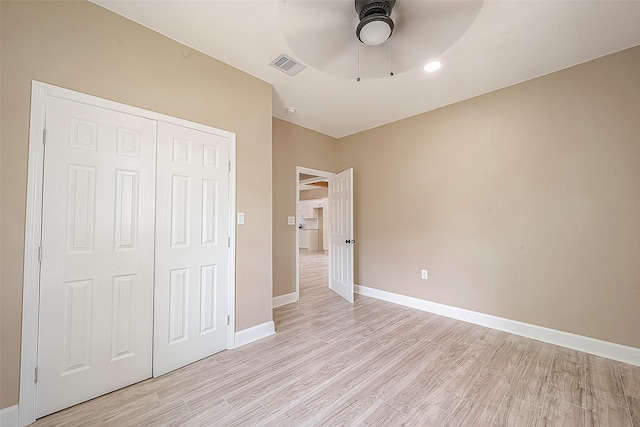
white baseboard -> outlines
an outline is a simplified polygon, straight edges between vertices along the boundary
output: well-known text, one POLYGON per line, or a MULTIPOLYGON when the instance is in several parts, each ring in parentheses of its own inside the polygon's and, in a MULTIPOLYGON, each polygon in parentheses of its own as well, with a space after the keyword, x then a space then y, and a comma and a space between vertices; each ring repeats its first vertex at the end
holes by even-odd
POLYGON ((275 334, 275 324, 273 321, 269 321, 243 330, 235 333, 235 348, 248 344, 252 342, 266 337, 275 334))
POLYGON ((13 405, 15 406, 8 407, 0 410, 0 427, 18 427, 19 423, 19 414, 18 405, 13 405))
POLYGON ((472 311, 416 298, 358 285, 355 285, 355 292, 362 295, 440 315, 538 340, 634 365, 640 366, 640 349, 561 331, 472 311))
POLYGON ((274 297, 273 296, 272 308, 280 307, 281 306, 292 303, 296 302, 300 299, 299 298, 297 291, 292 293, 286 294, 274 297))

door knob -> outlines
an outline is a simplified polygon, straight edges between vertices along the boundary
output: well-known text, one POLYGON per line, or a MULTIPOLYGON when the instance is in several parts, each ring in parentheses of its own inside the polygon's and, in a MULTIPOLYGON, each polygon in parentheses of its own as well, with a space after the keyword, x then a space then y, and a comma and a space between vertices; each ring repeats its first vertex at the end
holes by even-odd
POLYGON ((353 239, 349 240, 345 240, 345 243, 348 244, 354 244, 355 242, 355 240, 353 239))

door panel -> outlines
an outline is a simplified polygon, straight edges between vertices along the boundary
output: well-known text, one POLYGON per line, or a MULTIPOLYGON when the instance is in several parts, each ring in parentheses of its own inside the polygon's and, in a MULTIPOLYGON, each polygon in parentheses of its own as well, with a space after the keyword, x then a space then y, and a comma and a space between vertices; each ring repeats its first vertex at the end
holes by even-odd
POLYGON ((42 262, 41 266, 36 414, 39 417, 144 379, 151 376, 154 222, 156 121, 74 102, 48 97, 47 102, 42 233, 42 262))
POLYGON ((228 265, 229 211, 229 141, 226 137, 166 123, 158 122, 158 152, 156 234, 156 279, 154 317, 155 321, 153 375, 158 376, 225 349, 227 336, 228 265))
POLYGON ((329 287, 352 304, 354 299, 353 258, 354 254, 353 219, 353 169, 349 169, 330 178, 329 183, 329 198, 331 225, 329 269, 329 287))

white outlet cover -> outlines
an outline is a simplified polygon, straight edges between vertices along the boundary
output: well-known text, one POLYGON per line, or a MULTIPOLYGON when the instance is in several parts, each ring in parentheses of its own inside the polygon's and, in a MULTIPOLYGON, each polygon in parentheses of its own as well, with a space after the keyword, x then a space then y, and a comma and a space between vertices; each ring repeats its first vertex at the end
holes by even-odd
POLYGON ((237 224, 241 225, 244 224, 245 224, 245 214, 243 213, 238 213, 237 216, 237 224))
POLYGON ((428 270, 421 270, 421 278, 426 280, 427 278, 428 280, 428 270))

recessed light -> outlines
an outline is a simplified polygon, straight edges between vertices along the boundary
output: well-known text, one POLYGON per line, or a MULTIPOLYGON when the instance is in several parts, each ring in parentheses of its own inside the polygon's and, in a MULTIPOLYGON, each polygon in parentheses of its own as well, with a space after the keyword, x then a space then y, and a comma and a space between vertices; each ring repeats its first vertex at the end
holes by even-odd
POLYGON ((297 113, 297 109, 293 107, 286 107, 285 110, 288 114, 293 114, 297 113))
POLYGON ((435 60, 428 62, 424 67, 424 71, 427 72, 434 72, 440 69, 442 65, 441 61, 437 60, 435 60))

